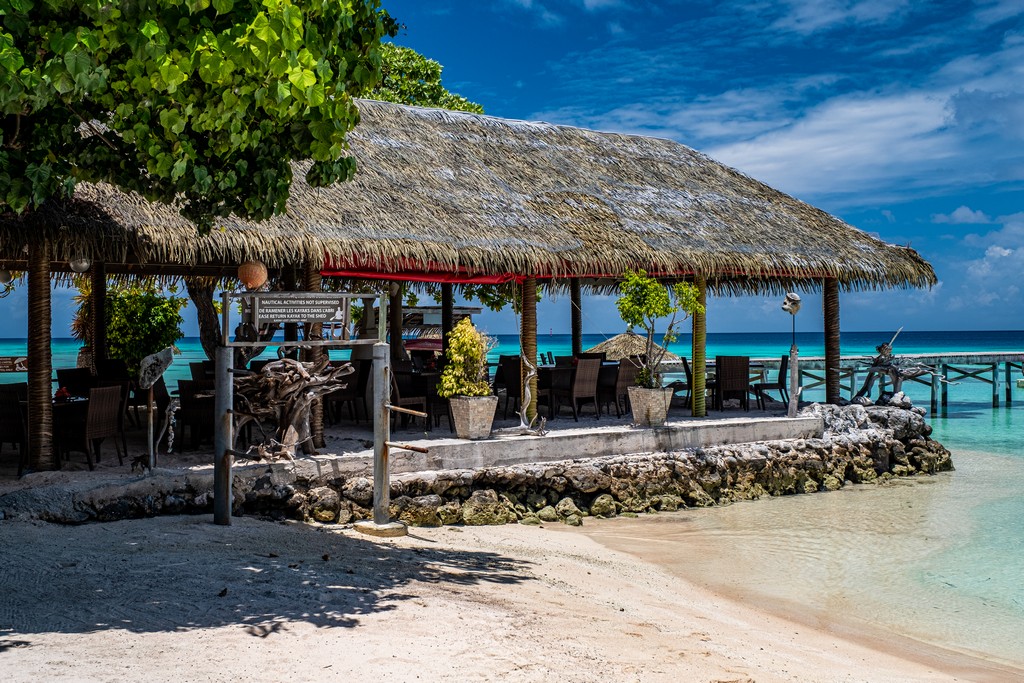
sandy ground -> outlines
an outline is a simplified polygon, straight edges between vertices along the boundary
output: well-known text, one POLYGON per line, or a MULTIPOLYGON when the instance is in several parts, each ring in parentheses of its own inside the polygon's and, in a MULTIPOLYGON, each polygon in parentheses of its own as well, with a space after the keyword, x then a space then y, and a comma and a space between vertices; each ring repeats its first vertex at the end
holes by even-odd
POLYGON ((888 681, 1019 680, 981 663, 917 662, 854 643, 731 602, 686 583, 637 558, 607 549, 583 533, 560 526, 415 529, 404 539, 373 539, 353 530, 236 518, 230 527, 213 526, 209 517, 169 517, 70 527, 11 520, 0 522, 0 672, 3 681, 266 681, 377 680, 400 681, 888 681))

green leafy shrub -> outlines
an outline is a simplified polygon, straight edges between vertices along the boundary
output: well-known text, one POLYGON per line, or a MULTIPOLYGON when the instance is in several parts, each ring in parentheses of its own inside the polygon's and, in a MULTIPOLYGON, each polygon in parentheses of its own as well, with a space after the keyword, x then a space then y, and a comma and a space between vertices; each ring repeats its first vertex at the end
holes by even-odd
POLYGON ((455 396, 488 396, 493 393, 488 380, 487 361, 487 354, 491 344, 490 339, 477 330, 468 318, 464 318, 451 331, 448 336, 447 362, 443 370, 438 388, 438 395, 443 398, 449 398, 455 396))
POLYGON ((107 306, 107 337, 109 357, 124 360, 132 373, 137 373, 142 358, 172 345, 183 336, 180 327, 183 321, 180 311, 187 305, 187 299, 173 295, 165 296, 153 282, 114 286, 108 291, 107 306))
POLYGON ((646 331, 646 346, 645 359, 635 381, 638 386, 656 388, 661 386, 661 364, 667 351, 667 346, 677 339, 676 325, 695 313, 703 313, 705 309, 699 302, 699 292, 696 286, 690 283, 682 282, 667 286, 642 271, 626 271, 620 286, 620 296, 616 303, 621 318, 631 328, 638 327, 646 331), (669 318, 662 340, 662 346, 655 345, 654 339, 657 321, 664 318, 669 318))

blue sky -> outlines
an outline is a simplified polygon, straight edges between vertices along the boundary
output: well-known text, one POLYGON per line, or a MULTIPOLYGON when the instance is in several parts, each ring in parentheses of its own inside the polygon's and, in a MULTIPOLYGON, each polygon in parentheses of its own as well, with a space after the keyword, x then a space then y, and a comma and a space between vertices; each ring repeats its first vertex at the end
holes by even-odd
MULTIPOLYGON (((844 330, 934 329, 1024 329, 1024 5, 1021 1, 929 2, 902 0, 679 1, 561 0, 384 0, 383 5, 406 27, 395 40, 443 63, 446 87, 484 105, 487 114, 674 139, 894 243, 911 245, 935 266, 941 284, 929 291, 844 294, 840 300, 844 330)), ((707 319, 710 331, 750 331, 754 319, 758 328, 787 331, 789 323, 775 299, 743 297, 711 300, 707 319)), ((585 313, 585 332, 618 331, 621 327, 610 301, 590 301, 585 313)), ((542 303, 540 317, 567 331, 569 306, 565 300, 542 303)), ((821 329, 819 297, 809 294, 800 322, 807 331, 821 329)), ((484 317, 494 334, 513 330, 511 314, 484 317)))
MULTIPOLYGON (((843 330, 1024 329, 1024 4, 1019 0, 980 0, 973 2, 890 0, 688 1, 556 0, 383 0, 384 6, 406 27, 395 40, 443 63, 446 87, 482 104, 490 115, 668 138, 684 143, 892 243, 910 244, 934 265, 941 283, 930 291, 894 291, 844 294, 841 299, 843 330)), ((710 300, 707 324, 711 332, 790 329, 776 299, 741 297, 710 300)), ((617 332, 623 329, 610 299, 588 299, 584 317, 585 332, 617 332)), ((568 332, 568 302, 564 298, 541 302, 540 327, 568 332)), ((821 330, 820 298, 803 292, 806 304, 798 323, 804 331, 821 330)), ((54 302, 54 334, 65 337, 70 295, 58 292, 54 302)), ((482 322, 492 334, 515 331, 512 313, 483 315, 482 322)), ((9 336, 23 336, 24 303, 10 307, 9 336)))

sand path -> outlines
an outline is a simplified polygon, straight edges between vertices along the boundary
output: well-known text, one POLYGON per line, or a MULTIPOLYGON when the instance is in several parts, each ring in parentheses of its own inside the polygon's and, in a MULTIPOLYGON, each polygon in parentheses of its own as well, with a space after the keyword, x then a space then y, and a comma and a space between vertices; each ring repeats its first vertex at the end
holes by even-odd
POLYGON ((204 517, 171 517, 69 527, 22 521, 0 521, 0 677, 5 681, 251 681, 376 679, 394 681, 901 681, 1000 680, 1000 672, 980 669, 958 677, 737 605, 697 588, 627 554, 610 551, 579 532, 563 528, 502 527, 414 529, 409 537, 391 540, 370 539, 350 530, 237 518, 231 527, 217 527, 204 517))

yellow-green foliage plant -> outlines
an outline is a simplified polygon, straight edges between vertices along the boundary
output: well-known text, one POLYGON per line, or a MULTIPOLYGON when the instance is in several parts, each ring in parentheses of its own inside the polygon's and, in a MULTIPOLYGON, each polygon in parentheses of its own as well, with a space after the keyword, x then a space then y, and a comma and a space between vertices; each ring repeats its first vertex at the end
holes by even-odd
POLYGON ((438 388, 438 395, 443 398, 459 396, 474 397, 492 395, 492 389, 488 380, 487 355, 490 345, 490 339, 476 329, 468 318, 463 318, 448 334, 447 362, 443 370, 438 388))

